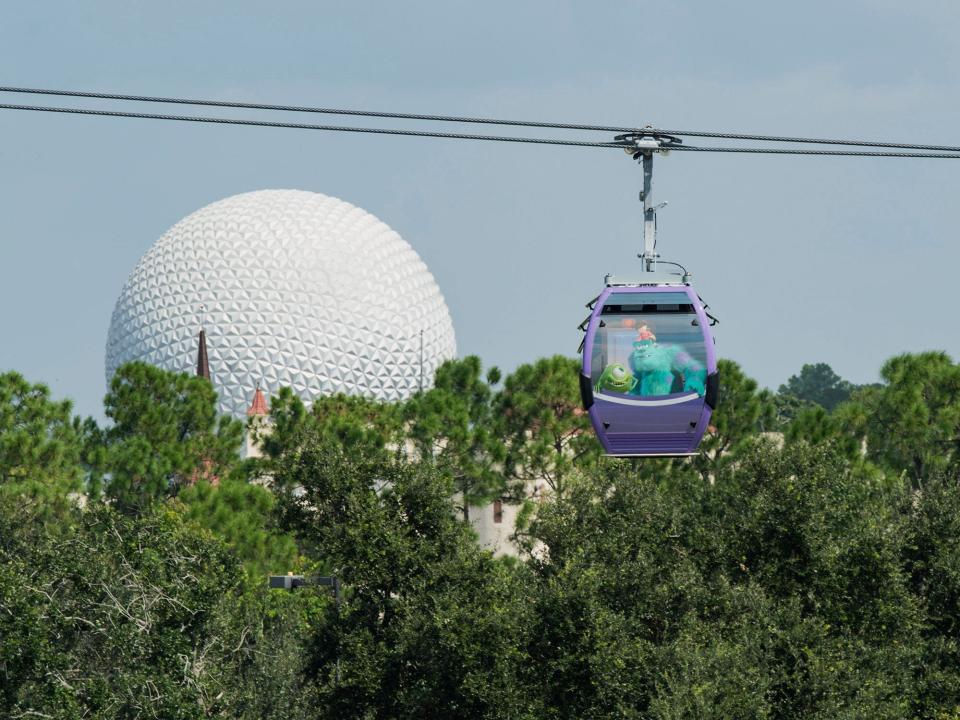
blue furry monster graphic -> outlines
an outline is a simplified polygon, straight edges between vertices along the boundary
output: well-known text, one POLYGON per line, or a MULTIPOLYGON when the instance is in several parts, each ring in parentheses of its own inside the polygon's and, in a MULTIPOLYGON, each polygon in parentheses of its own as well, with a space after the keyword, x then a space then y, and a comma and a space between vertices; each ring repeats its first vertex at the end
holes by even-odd
POLYGON ((706 371, 703 365, 678 345, 656 343, 656 336, 645 326, 639 330, 638 340, 633 343, 633 350, 629 359, 629 363, 635 379, 631 394, 642 396, 652 396, 667 395, 673 392, 695 392, 702 397, 705 392, 706 371))

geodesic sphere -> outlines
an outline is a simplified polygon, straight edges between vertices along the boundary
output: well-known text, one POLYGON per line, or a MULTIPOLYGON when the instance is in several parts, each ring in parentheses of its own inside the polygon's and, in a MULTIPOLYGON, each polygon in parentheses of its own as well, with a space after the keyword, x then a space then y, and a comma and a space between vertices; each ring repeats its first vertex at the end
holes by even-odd
POLYGON ((250 403, 258 383, 270 394, 287 385, 308 404, 315 396, 343 393, 391 401, 401 400, 430 385, 437 365, 456 354, 454 331, 446 304, 432 275, 412 247, 379 219, 350 203, 318 193, 292 190, 265 190, 233 196, 204 207, 173 226, 143 256, 124 285, 112 316, 106 347, 106 375, 108 384, 116 369, 126 361, 141 360, 172 371, 195 372, 200 328, 206 331, 211 378, 219 396, 219 411, 241 417, 250 403))

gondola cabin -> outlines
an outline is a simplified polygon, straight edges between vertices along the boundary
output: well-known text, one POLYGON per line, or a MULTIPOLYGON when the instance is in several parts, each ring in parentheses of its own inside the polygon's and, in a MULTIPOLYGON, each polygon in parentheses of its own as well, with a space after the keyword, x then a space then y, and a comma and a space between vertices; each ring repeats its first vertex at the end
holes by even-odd
POLYGON ((601 443, 608 454, 614 456, 682 456, 695 454, 716 403, 718 384, 714 343, 710 330, 710 320, 700 299, 688 284, 675 283, 643 285, 609 285, 597 298, 587 322, 582 358, 581 391, 583 402, 601 443))

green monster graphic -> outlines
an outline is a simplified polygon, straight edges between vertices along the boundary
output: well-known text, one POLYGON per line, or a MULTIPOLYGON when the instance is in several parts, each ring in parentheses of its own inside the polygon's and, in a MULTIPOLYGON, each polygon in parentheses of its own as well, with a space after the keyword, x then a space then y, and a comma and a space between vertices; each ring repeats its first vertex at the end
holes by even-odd
POLYGON ((603 371, 594 387, 596 392, 601 392, 607 390, 625 394, 631 391, 636 383, 636 379, 631 372, 622 364, 614 363, 607 366, 603 371))

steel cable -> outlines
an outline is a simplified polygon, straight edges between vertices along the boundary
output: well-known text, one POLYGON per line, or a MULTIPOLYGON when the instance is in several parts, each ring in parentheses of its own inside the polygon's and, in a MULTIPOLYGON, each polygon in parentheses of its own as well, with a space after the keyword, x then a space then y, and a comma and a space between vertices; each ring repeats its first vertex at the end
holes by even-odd
POLYGON ((675 135, 716 139, 725 139, 767 142, 781 142, 803 144, 817 144, 847 146, 886 148, 910 150, 926 150, 960 154, 960 146, 949 146, 922 144, 894 143, 874 141, 815 138, 745 134, 656 129, 652 132, 668 135, 675 135))
POLYGON ((394 129, 357 127, 224 118, 146 113, 134 113, 119 111, 43 106, 0 104, 0 109, 98 116, 177 121, 216 124, 333 131, 357 133, 457 139, 551 145, 629 149, 630 146, 619 143, 485 135, 435 132, 394 129))
MULTIPOLYGON (((0 86, 0 92, 166 104, 176 104, 245 109, 330 114, 364 117, 416 120, 430 122, 449 122, 469 124, 483 124, 547 129, 578 130, 595 132, 628 133, 640 132, 641 128, 584 124, 494 119, 493 118, 388 112, 294 105, 255 103, 111 93, 0 86)), ((960 146, 952 146, 912 143, 899 143, 875 141, 800 137, 653 128, 643 128, 648 132, 656 134, 763 142, 776 142, 900 149, 960 154, 960 146)), ((892 157, 914 157, 911 155, 892 155, 892 157)))
POLYGON ((0 92, 29 94, 167 104, 176 104, 245 109, 328 114, 379 118, 402 119, 436 122, 452 122, 468 124, 484 124, 538 128, 595 131, 615 133, 624 133, 637 131, 637 127, 612 127, 608 126, 511 120, 503 120, 488 118, 372 111, 292 105, 221 101, 202 99, 193 99, 80 91, 54 90, 0 86, 0 92))
MULTIPOLYGON (((126 112, 126 111, 11 104, 0 104, 0 109, 80 115, 162 120, 214 124, 316 130, 387 135, 520 143, 561 146, 594 147, 634 150, 635 146, 629 142, 603 142, 549 138, 520 137, 381 128, 371 128, 218 117, 126 112)), ((726 147, 706 147, 675 144, 663 149, 672 151, 796 155, 950 159, 960 159, 960 147, 955 153, 945 152, 902 152, 871 150, 858 151, 854 150, 826 149, 726 147)), ((909 147, 887 144, 865 144, 872 147, 909 147)), ((862 143, 836 140, 837 144, 858 145, 862 143)), ((797 139, 784 137, 779 139, 786 142, 802 142, 797 139)), ((917 145, 916 148, 932 148, 943 147, 917 145)), ((679 134, 677 130, 668 134, 679 134)), ((712 137, 723 137, 720 133, 712 137)))
POLYGON ((711 152, 734 153, 797 155, 838 156, 879 157, 912 158, 960 159, 960 153, 945 153, 901 152, 838 150, 822 150, 795 148, 760 148, 738 147, 709 147, 687 146, 670 146, 669 151, 711 152))

